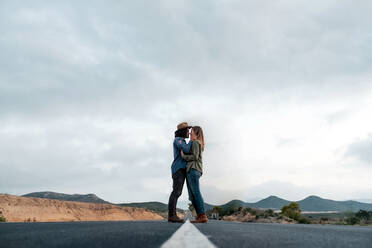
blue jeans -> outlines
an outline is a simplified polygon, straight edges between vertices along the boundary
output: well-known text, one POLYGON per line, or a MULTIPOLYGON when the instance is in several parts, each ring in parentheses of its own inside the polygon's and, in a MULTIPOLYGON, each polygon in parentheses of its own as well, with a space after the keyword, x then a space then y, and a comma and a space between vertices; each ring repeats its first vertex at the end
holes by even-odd
POLYGON ((186 175, 186 179, 189 196, 189 199, 192 203, 194 207, 197 214, 205 214, 204 201, 201 194, 200 190, 199 179, 201 175, 201 173, 195 169, 191 169, 186 175))

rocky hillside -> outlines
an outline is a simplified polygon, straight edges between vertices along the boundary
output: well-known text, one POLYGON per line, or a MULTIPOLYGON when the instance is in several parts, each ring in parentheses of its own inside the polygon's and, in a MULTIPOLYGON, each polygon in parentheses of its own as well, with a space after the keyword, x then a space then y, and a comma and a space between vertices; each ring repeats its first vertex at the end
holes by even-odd
POLYGON ((52 199, 67 201, 87 202, 96 203, 105 203, 110 204, 110 203, 98 197, 94 194, 71 194, 73 195, 60 193, 54 192, 46 191, 44 192, 35 192, 23 195, 21 196, 26 197, 34 197, 52 199))
POLYGON ((4 194, 0 194, 0 210, 8 222, 22 222, 26 221, 47 222, 72 221, 101 221, 124 220, 159 220, 164 219, 160 215, 149 210, 131 207, 125 207, 109 204, 90 203, 66 201, 28 197, 23 197, 4 194))

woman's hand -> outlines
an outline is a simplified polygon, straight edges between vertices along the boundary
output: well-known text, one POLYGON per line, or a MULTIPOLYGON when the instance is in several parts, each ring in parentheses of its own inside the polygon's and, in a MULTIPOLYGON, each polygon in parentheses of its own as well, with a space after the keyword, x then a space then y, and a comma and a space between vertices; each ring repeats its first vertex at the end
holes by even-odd
POLYGON ((181 149, 181 155, 183 158, 184 154, 184 153, 181 149))

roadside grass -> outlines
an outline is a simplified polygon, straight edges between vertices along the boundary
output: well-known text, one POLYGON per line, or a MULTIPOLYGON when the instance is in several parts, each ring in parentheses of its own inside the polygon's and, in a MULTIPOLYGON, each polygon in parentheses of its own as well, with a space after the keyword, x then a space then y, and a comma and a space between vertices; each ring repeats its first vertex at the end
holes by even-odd
POLYGON ((0 211, 0 222, 6 222, 6 219, 3 215, 2 211, 0 211))

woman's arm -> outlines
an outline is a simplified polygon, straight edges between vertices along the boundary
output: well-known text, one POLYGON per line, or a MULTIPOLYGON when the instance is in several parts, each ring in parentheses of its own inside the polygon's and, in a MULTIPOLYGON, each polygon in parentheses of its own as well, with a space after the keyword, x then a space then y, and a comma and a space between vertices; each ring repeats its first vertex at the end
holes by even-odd
POLYGON ((182 158, 186 161, 188 162, 191 161, 197 160, 199 156, 200 152, 200 147, 198 143, 199 142, 193 141, 192 143, 191 154, 189 154, 187 155, 182 152, 181 153, 182 158))

